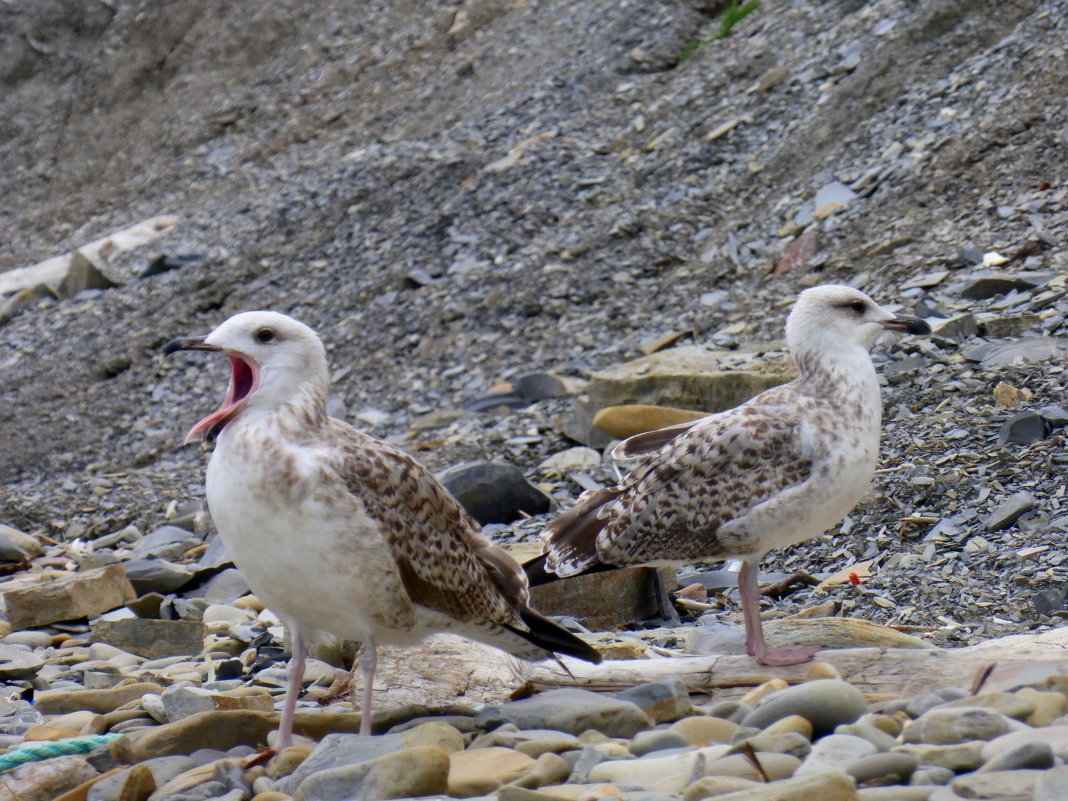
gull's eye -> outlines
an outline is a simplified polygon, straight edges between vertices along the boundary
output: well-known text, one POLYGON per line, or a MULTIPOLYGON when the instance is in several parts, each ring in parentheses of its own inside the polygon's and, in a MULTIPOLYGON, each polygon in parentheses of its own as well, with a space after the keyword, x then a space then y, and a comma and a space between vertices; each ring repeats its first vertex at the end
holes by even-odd
POLYGON ((854 312, 858 314, 863 314, 866 309, 864 302, 858 300, 850 303, 849 305, 849 309, 854 312))
POLYGON ((254 336, 257 341, 261 343, 270 343, 275 337, 275 332, 269 328, 265 327, 256 331, 254 336))

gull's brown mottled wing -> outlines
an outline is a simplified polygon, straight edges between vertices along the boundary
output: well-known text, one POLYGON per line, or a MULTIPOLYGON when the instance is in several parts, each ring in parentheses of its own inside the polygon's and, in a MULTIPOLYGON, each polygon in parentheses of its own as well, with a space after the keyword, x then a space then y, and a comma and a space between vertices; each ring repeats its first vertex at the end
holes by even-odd
POLYGON ((628 438, 615 447, 612 452, 612 456, 617 459, 624 459, 633 458, 657 452, 666 444, 685 433, 707 418, 700 418, 696 420, 689 421, 634 435, 628 438))
POLYGON ((505 552, 488 542, 480 533, 478 525, 426 468, 398 448, 357 432, 337 422, 328 435, 338 454, 332 466, 350 493, 358 498, 368 516, 379 522, 396 562, 404 587, 413 602, 445 614, 459 622, 520 625, 520 609, 528 600, 527 580, 519 565, 505 552))
POLYGON ((546 528, 542 535, 548 554, 548 568, 560 575, 570 575, 598 563, 620 566, 656 561, 705 559, 746 553, 746 543, 724 536, 720 528, 784 489, 804 482, 810 475, 813 455, 806 441, 798 407, 777 388, 764 394, 760 404, 748 404, 701 420, 671 439, 614 487, 593 492, 546 528))

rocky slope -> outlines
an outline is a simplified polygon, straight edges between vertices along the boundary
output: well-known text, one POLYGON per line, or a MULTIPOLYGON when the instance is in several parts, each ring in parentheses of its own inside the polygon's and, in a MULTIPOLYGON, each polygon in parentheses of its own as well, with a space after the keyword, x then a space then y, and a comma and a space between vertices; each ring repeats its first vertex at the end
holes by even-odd
MULTIPOLYGON (((59 300, 40 296, 13 306, 0 331, 0 521, 58 539, 107 535, 132 523, 147 531, 161 523, 167 506, 202 497, 203 454, 178 445, 184 432, 222 393, 222 367, 158 359, 159 345, 174 335, 204 332, 240 308, 274 308, 294 314, 322 332, 335 370, 336 414, 405 443, 436 469, 475 457, 510 461, 528 470, 570 444, 553 424, 567 402, 545 401, 506 418, 466 415, 446 428, 410 433, 418 416, 459 408, 516 373, 536 367, 576 378, 636 355, 639 342, 670 332, 723 347, 775 345, 789 302, 804 285, 851 282, 883 302, 944 319, 962 312, 981 324, 891 353, 885 474, 843 535, 784 556, 786 567, 831 571, 861 559, 898 557, 880 602, 858 592, 855 614, 932 627, 961 608, 941 590, 917 598, 910 571, 968 585, 968 638, 1048 624, 1029 604, 1034 593, 1063 589, 1063 439, 1053 427, 1039 444, 999 446, 995 384, 1017 389, 1012 411, 1061 405, 1068 226, 1065 2, 795 2, 764 5, 718 41, 714 3, 436 2, 307 5, 293 1, 182 4, 58 2, 1 8, 2 230, 1 269, 28 265, 155 214, 177 214, 180 222, 165 237, 106 265, 125 285, 59 300), (1013 367, 967 355, 992 337, 1052 336, 1055 344, 1013 367), (995 505, 1022 489, 1031 493, 1034 525, 985 531, 995 505), (990 293, 971 291, 984 260, 1002 272, 1034 274, 990 293), (135 278, 159 254, 200 257, 159 277, 135 278)), ((564 481, 556 491, 564 503, 582 488, 564 481)))

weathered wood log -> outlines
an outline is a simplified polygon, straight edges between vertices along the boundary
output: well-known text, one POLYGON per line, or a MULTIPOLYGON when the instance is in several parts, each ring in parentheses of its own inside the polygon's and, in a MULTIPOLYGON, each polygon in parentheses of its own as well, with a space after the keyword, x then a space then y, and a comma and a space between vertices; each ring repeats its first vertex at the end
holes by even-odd
MULTIPOLYGON (((993 643, 967 648, 945 650, 866 648, 820 651, 815 659, 833 665, 844 678, 870 696, 883 697, 913 694, 939 687, 954 686, 971 690, 980 678, 984 689, 1002 689, 1028 683, 1040 683, 1052 676, 1068 674, 1068 652, 1062 643, 1010 643, 1000 646, 993 643)), ((776 677, 792 683, 803 681, 810 664, 781 667, 761 667, 749 656, 721 655, 607 662, 597 667, 568 659, 568 673, 549 662, 521 666, 516 679, 523 680, 525 693, 560 687, 578 687, 595 691, 616 692, 645 682, 678 679, 694 693, 708 693, 724 700, 744 694, 749 688, 776 677)))

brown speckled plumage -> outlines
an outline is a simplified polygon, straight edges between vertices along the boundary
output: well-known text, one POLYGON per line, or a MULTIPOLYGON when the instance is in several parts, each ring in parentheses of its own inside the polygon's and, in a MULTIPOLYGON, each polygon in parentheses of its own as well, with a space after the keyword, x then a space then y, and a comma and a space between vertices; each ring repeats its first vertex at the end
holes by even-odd
POLYGON ((653 563, 680 563, 736 557, 745 562, 741 581, 750 651, 760 659, 800 661, 804 654, 797 650, 782 654, 765 653, 754 589, 756 561, 770 549, 814 537, 848 513, 870 485, 878 448, 881 408, 877 378, 868 351, 878 334, 887 329, 923 333, 928 326, 915 318, 894 317, 857 290, 830 285, 803 292, 787 323, 787 341, 800 373, 795 381, 766 391, 736 408, 692 422, 632 437, 616 449, 615 456, 642 459, 618 485, 585 494, 575 506, 550 523, 541 535, 546 554, 529 565, 532 576, 548 572, 567 577, 598 565, 620 566, 653 563))
POLYGON ((283 743, 288 741, 303 659, 303 643, 322 632, 366 642, 363 729, 369 732, 370 689, 374 671, 375 643, 414 644, 432 632, 449 631, 492 644, 522 658, 535 660, 565 654, 595 662, 601 660, 595 649, 530 608, 526 575, 516 561, 482 537, 477 523, 422 465, 400 450, 326 415, 328 373, 323 345, 311 329, 276 312, 249 312, 233 317, 205 338, 174 340, 164 352, 186 349, 224 351, 234 370, 224 405, 190 431, 219 436, 206 473, 209 509, 230 554, 259 597, 294 632, 294 666, 282 718, 283 743))

